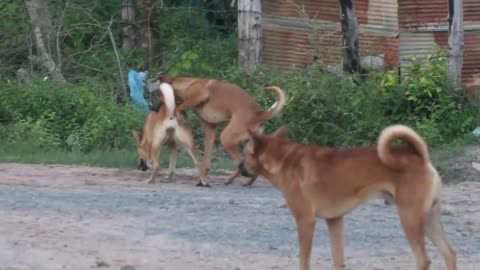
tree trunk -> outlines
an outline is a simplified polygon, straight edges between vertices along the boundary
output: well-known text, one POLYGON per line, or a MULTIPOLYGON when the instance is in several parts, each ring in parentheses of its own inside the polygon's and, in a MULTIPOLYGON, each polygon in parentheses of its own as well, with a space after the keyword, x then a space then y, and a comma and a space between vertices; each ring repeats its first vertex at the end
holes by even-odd
POLYGON ((239 59, 238 59, 240 67, 244 68, 253 72, 260 62, 260 55, 262 47, 263 36, 262 27, 262 21, 261 0, 237 0, 238 14, 238 29, 239 51, 239 59))
POLYGON ((159 20, 159 13, 158 0, 138 0, 140 20, 139 21, 141 30, 140 31, 140 47, 144 49, 144 58, 147 69, 151 69, 158 63, 159 59, 159 53, 158 46, 160 37, 158 28, 159 20))
POLYGON ((354 9, 352 0, 339 0, 340 8, 341 23, 342 37, 342 52, 343 68, 344 72, 352 73, 358 71, 359 67, 358 44, 358 24, 354 9))
POLYGON ((463 0, 449 0, 449 15, 448 19, 449 25, 448 53, 449 63, 449 68, 448 73, 452 79, 450 85, 451 87, 456 88, 461 87, 462 75, 463 60, 464 46, 464 37, 463 4, 463 0))
POLYGON ((67 83, 61 72, 59 65, 57 65, 52 57, 53 50, 55 37, 50 15, 48 9, 48 0, 30 0, 26 1, 26 5, 28 13, 31 19, 34 39, 35 41, 37 52, 40 56, 43 65, 55 81, 62 83, 67 83))
POLYGON ((123 19, 125 25, 123 28, 123 42, 122 49, 127 51, 130 50, 135 47, 135 5, 134 0, 122 0, 122 21, 123 19))

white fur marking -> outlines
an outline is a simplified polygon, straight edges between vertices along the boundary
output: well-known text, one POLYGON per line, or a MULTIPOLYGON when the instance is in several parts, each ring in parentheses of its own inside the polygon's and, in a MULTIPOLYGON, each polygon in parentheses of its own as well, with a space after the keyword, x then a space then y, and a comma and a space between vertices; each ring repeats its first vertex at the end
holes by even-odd
POLYGON ((269 111, 273 110, 278 104, 278 101, 277 101, 267 110, 269 111))
POLYGON ((164 101, 167 107, 168 111, 168 118, 171 118, 173 115, 175 107, 175 98, 173 89, 170 84, 166 83, 161 83, 160 85, 160 89, 164 97, 164 101))
POLYGON ((178 126, 178 122, 175 116, 174 117, 175 102, 175 98, 173 89, 170 84, 166 83, 161 83, 160 85, 160 89, 164 97, 164 101, 166 106, 167 106, 167 117, 164 122, 164 126, 165 130, 169 128, 172 128, 178 126))

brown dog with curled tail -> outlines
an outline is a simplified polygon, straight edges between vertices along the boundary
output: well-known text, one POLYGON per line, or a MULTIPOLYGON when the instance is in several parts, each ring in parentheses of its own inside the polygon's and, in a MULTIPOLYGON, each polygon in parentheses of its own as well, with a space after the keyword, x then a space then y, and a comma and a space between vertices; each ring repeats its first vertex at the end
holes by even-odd
POLYGON ((251 138, 244 148, 244 159, 240 164, 239 169, 244 176, 262 176, 282 192, 297 225, 300 253, 300 270, 310 270, 310 258, 315 228, 316 218, 325 219, 330 237, 332 257, 335 270, 344 269, 344 221, 343 217, 360 205, 376 197, 388 198, 396 204, 402 226, 415 257, 417 270, 429 270, 430 261, 425 244, 425 237, 429 238, 442 255, 447 270, 457 270, 456 253, 450 244, 441 221, 441 193, 442 185, 440 176, 430 161, 427 144, 413 129, 402 125, 394 125, 385 128, 380 134, 377 146, 346 149, 338 149, 322 146, 305 145, 288 141, 286 127, 281 128, 271 135, 259 135, 254 130, 250 132, 251 138), (404 140, 405 144, 392 144, 397 139, 404 140))
MULTIPOLYGON (((264 88, 264 91, 270 91, 276 94, 277 98, 277 102, 267 111, 263 111, 261 107, 245 90, 238 86, 224 81, 213 79, 181 77, 159 76, 159 80, 169 84, 173 87, 176 98, 182 101, 175 109, 176 116, 181 120, 181 112, 188 109, 192 109, 199 118, 203 129, 205 133, 204 144, 205 150, 204 155, 204 161, 207 171, 210 167, 212 151, 216 134, 216 126, 225 122, 229 122, 220 135, 220 141, 224 149, 233 158, 237 165, 241 162, 241 153, 239 149, 239 144, 249 138, 248 129, 262 131, 262 123, 272 118, 281 111, 286 102, 285 94, 279 87, 273 86, 264 88)), ((238 170, 234 170, 224 184, 230 184, 239 174, 238 170)), ((256 178, 252 178, 244 185, 252 185, 256 178)))

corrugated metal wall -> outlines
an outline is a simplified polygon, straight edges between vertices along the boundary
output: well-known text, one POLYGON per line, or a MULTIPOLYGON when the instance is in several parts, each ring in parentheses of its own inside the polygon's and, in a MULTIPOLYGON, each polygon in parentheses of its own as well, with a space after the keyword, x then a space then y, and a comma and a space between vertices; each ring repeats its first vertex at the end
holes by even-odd
MULTIPOLYGON (((399 50, 400 59, 402 64, 407 64, 409 57, 413 55, 424 56, 432 52, 433 46, 439 46, 445 49, 448 49, 448 1, 444 0, 434 0, 427 2, 419 0, 402 0, 399 8, 400 46, 399 50)), ((464 50, 464 64, 462 72, 462 79, 464 83, 469 83, 475 74, 480 74, 480 0, 464 0, 464 41, 465 45, 464 50)))
MULTIPOLYGON (((471 82, 473 75, 480 76, 480 29, 476 31, 468 31, 464 32, 464 45, 465 43, 464 52, 464 62, 462 72, 462 78, 465 83, 471 82)), ((449 47, 448 46, 448 32, 435 32, 434 35, 436 43, 445 48, 449 47)))
POLYGON ((320 0, 322 1, 314 0, 262 0, 262 7, 263 13, 267 15, 271 15, 276 17, 293 18, 302 18, 302 9, 305 11, 309 18, 337 22, 339 21, 339 7, 338 0, 320 0))
MULTIPOLYGON (((416 0, 353 0, 355 10, 360 27, 359 42, 360 55, 383 55, 387 67, 392 67, 407 63, 410 56, 415 55, 420 56, 431 53, 433 47, 438 45, 447 49, 448 31, 448 0, 434 0, 430 1, 416 0)), ((339 18, 340 14, 338 0, 262 0, 262 7, 264 15, 264 49, 262 55, 262 64, 287 68, 310 65, 315 56, 328 63, 339 63, 341 58, 340 50, 341 38, 339 18)), ((465 47, 463 75, 463 82, 468 83, 474 74, 480 75, 480 0, 464 0, 465 47)))
MULTIPOLYGON (((310 0, 262 0, 264 31, 264 49, 262 55, 262 64, 271 65, 281 68, 287 68, 310 65, 316 57, 327 63, 339 63, 341 58, 340 45, 341 47, 340 14, 338 0, 324 0, 320 1, 310 0)), ((398 37, 397 0, 356 0, 354 6, 358 21, 360 25, 359 42, 361 55, 381 55, 385 57, 385 61, 388 66, 398 66, 398 48, 399 44, 398 37)))

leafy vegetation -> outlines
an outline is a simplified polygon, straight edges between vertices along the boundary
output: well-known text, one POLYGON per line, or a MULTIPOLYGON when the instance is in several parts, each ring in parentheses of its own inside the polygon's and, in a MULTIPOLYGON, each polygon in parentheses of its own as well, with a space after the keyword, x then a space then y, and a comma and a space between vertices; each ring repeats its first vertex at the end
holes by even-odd
MULTIPOLYGON (((162 10, 160 30, 162 59, 158 70, 151 70, 152 74, 159 71, 173 75, 211 77, 235 83, 245 88, 266 109, 275 101, 275 97, 260 90, 266 86, 277 85, 288 93, 288 101, 282 112, 266 124, 268 132, 283 124, 289 125, 291 139, 299 142, 344 147, 374 144, 381 129, 391 123, 406 123, 419 131, 431 145, 440 146, 478 141, 470 135, 475 126, 480 126, 480 109, 477 103, 469 99, 459 90, 450 90, 447 86, 448 79, 445 75, 447 65, 446 58, 439 54, 427 59, 412 59, 412 65, 405 70, 401 80, 392 72, 343 76, 321 72, 324 68, 321 62, 297 71, 284 71, 263 67, 250 74, 237 68, 236 34, 232 31, 220 31, 209 22, 205 13, 197 9, 174 8, 162 10)), ((61 39, 63 71, 70 83, 62 85, 40 79, 43 69, 35 64, 31 68, 39 75, 31 87, 17 84, 13 76, 15 69, 29 64, 28 49, 21 46, 23 39, 28 39, 29 25, 24 23, 25 17, 22 4, 17 1, 7 0, 0 8, 0 12, 16 11, 0 19, 0 24, 22 19, 21 25, 15 33, 7 31, 1 45, 18 48, 18 53, 10 57, 0 76, 0 135, 2 139, 0 159, 10 161, 45 161, 35 155, 43 155, 56 162, 76 162, 114 166, 135 165, 134 141, 129 130, 142 128, 144 113, 133 107, 119 85, 118 70, 112 46, 106 35, 105 28, 112 15, 118 17, 119 3, 110 1, 96 1, 94 6, 82 1, 74 1, 66 12, 61 39)), ((134 51, 120 53, 124 75, 131 68, 139 70, 144 67, 143 59, 134 51)), ((191 113, 189 119, 195 132, 197 143, 201 146, 203 133, 195 116, 191 113)), ((112 29, 119 44, 121 37, 121 24, 115 24, 112 29)), ((0 54, 0 64, 6 64, 7 55, 0 54)), ((217 150, 217 156, 222 156, 221 150, 217 150)))

